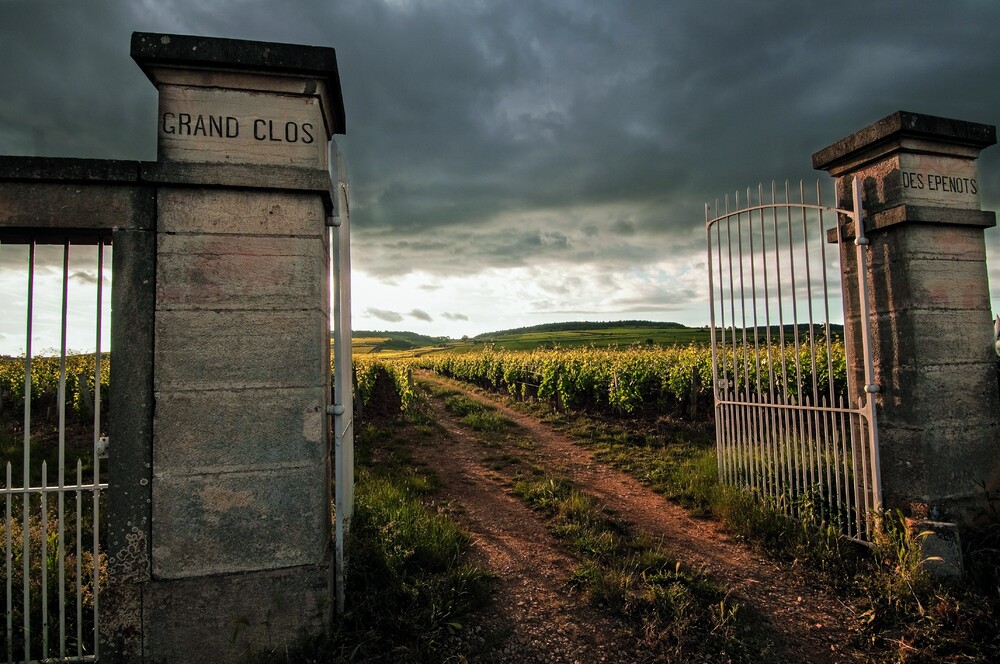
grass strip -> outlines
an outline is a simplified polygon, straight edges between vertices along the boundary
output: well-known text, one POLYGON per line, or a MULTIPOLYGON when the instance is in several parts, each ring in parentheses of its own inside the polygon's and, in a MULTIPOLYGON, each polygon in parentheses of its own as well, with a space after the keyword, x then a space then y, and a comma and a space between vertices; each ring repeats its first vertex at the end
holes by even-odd
POLYGON ((347 551, 346 612, 336 617, 331 634, 304 644, 294 651, 264 655, 260 662, 439 662, 458 655, 452 651, 470 617, 489 602, 496 579, 491 573, 465 562, 471 539, 457 524, 433 505, 432 494, 439 487, 436 476, 415 467, 405 450, 414 437, 435 435, 430 427, 401 420, 378 426, 363 426, 355 438, 357 467, 356 499, 347 551))

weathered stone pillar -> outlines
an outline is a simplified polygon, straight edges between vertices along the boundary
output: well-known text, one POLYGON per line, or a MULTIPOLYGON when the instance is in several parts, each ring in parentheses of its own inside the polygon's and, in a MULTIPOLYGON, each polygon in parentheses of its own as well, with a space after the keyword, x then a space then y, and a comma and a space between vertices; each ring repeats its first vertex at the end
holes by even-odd
MULTIPOLYGON (((813 155, 813 166, 835 176, 839 207, 852 208, 851 180, 857 176, 862 183, 865 232, 871 243, 867 261, 875 374, 881 392, 876 395, 884 505, 915 519, 970 523, 985 504, 983 488, 1000 488, 1000 419, 983 230, 995 225, 995 213, 981 211, 976 160, 981 149, 996 143, 995 127, 904 112, 897 112, 813 155)), ((854 358, 850 368, 856 385, 863 385, 854 229, 842 226, 845 299, 847 340, 854 358)))
POLYGON ((104 637, 117 660, 156 662, 242 662, 253 653, 278 649, 304 635, 323 632, 331 620, 331 509, 327 405, 330 397, 329 261, 326 222, 331 206, 327 143, 332 134, 345 132, 343 109, 334 49, 138 33, 132 39, 132 56, 159 90, 157 163, 142 165, 141 179, 156 185, 154 334, 152 383, 154 410, 148 489, 129 495, 149 503, 147 576, 131 578, 140 613, 107 617, 104 637))

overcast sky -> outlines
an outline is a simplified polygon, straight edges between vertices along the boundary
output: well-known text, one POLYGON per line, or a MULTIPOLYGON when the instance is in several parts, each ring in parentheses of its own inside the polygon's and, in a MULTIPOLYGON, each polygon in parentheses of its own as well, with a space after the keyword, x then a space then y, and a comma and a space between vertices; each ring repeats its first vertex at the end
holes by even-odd
MULTIPOLYGON (((707 324, 703 204, 721 194, 772 179, 830 178, 811 169, 811 153, 898 109, 992 124, 1000 123, 1000 3, 995 0, 839 2, 672 0, 543 1, 406 0, 192 1, 0 0, 0 153, 155 160, 155 90, 128 55, 133 30, 205 35, 336 47, 346 108, 348 135, 337 140, 351 167, 356 329, 403 329, 456 336, 557 320, 651 319, 707 324)), ((1000 147, 985 150, 979 164, 983 208, 995 210, 1000 202, 1000 147)), ((987 232, 995 307, 1000 311, 1000 245, 995 228, 987 232)), ((0 265, 9 265, 17 256, 0 253, 0 265)), ((0 296, 12 292, 0 278, 0 296)))

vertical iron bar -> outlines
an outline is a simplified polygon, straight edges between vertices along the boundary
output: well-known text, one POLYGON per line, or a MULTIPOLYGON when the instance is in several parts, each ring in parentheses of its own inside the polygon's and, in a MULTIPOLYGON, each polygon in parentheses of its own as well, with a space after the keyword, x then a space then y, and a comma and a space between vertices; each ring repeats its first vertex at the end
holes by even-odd
MULTIPOLYGON (((784 314, 782 280, 780 252, 781 248, 778 220, 777 200, 777 189, 776 182, 772 181, 771 193, 772 211, 772 226, 774 235, 775 275, 777 294, 779 346, 781 369, 781 385, 778 394, 783 405, 789 405, 788 394, 788 383, 785 332, 784 334, 784 314)), ((790 423, 788 410, 783 408, 782 417, 782 444, 784 448, 786 465, 786 480, 790 499, 794 492, 794 450, 789 444, 790 423)))
MULTIPOLYGON (((800 190, 802 238, 802 243, 804 254, 806 289, 806 300, 809 324, 808 347, 812 387, 812 406, 819 406, 814 316, 811 275, 810 251, 807 218, 807 201, 805 197, 804 181, 800 180, 800 190)), ((808 441, 811 451, 815 450, 815 475, 813 479, 813 484, 818 486, 819 496, 823 493, 821 437, 819 429, 819 416, 818 411, 812 411, 810 418, 811 434, 808 441)))
POLYGON ((765 334, 766 361, 768 372, 768 395, 769 438, 771 446, 775 493, 776 500, 780 497, 782 480, 782 465, 780 460, 777 418, 779 414, 773 407, 775 402, 774 385, 774 367, 772 353, 772 339, 771 334, 769 274, 767 257, 766 224, 764 206, 764 192, 762 184, 758 185, 758 202, 761 207, 760 214, 760 232, 762 259, 761 264, 763 269, 765 334))
POLYGON ((99 498, 100 492, 98 479, 100 475, 100 462, 99 457, 95 452, 94 463, 93 506, 93 522, 92 545, 93 552, 92 573, 93 597, 93 650, 95 659, 100 657, 100 640, 99 636, 100 608, 99 602, 100 592, 99 582, 100 574, 100 552, 99 533, 100 529, 99 498))
MULTIPOLYGON (((821 206, 819 210, 818 229, 820 240, 821 260, 823 267, 823 291, 825 331, 827 351, 828 391, 831 405, 834 401, 835 391, 832 356, 832 346, 829 299, 829 283, 827 271, 827 257, 825 248, 826 244, 824 222, 824 211, 821 206)), ((817 181, 817 205, 822 205, 822 191, 819 181, 817 181)))
POLYGON ((82 605, 82 540, 82 493, 81 488, 83 484, 82 473, 82 461, 77 458, 77 479, 75 492, 76 502, 76 576, 76 584, 77 632, 76 636, 77 644, 77 657, 82 656, 83 633, 82 628, 83 624, 82 605))
MULTIPOLYGON (((735 191, 735 198, 737 229, 737 253, 738 257, 740 292, 742 355, 744 378, 744 387, 742 393, 742 400, 747 402, 751 388, 749 351, 747 329, 744 253, 743 248, 742 217, 740 212, 739 191, 735 191)), ((742 432, 744 443, 743 448, 747 457, 747 468, 749 476, 749 484, 752 489, 757 489, 757 465, 754 453, 752 441, 750 435, 752 415, 744 407, 741 411, 741 419, 743 423, 742 432)))
MULTIPOLYGON (((12 549, 13 545, 12 530, 12 515, 11 502, 12 492, 7 492, 5 496, 5 520, 6 542, 5 558, 6 586, 6 628, 7 662, 13 662, 13 593, 12 589, 13 573, 13 564, 12 549)), ((12 464, 9 460, 6 465, 6 481, 5 488, 12 490, 12 464)))
MULTIPOLYGON (((719 401, 718 387, 719 377, 717 355, 717 342, 715 326, 716 322, 715 307, 714 274, 713 270, 712 241, 710 218, 710 206, 705 203, 706 237, 710 303, 710 338, 712 362, 712 385, 713 405, 716 415, 716 420, 719 420, 717 405, 719 401)), ((722 449, 722 441, 721 430, 717 429, 716 438, 717 471, 721 479, 724 479, 724 467, 722 449)))
POLYGON ((30 563, 30 495, 27 490, 30 485, 30 457, 32 382, 31 377, 32 341, 35 247, 35 243, 33 239, 29 244, 29 260, 25 352, 24 365, 25 369, 24 388, 23 462, 22 527, 23 618, 22 622, 24 630, 24 654, 26 663, 30 658, 30 563))
MULTIPOLYGON (((785 338, 785 323, 783 318, 781 327, 782 343, 782 371, 785 384, 786 403, 802 405, 802 394, 798 352, 798 306, 795 290, 795 242, 792 236, 792 196, 788 181, 785 179, 785 223, 788 236, 788 270, 791 289, 792 313, 792 347, 795 365, 795 380, 796 388, 794 397, 788 398, 791 386, 787 373, 789 368, 786 361, 785 348, 787 342, 785 338)), ((792 453, 793 465, 795 472, 796 486, 793 494, 796 495, 802 492, 802 488, 805 484, 805 452, 801 447, 799 436, 803 417, 799 411, 793 411, 789 416, 794 438, 788 438, 792 453)))
MULTIPOLYGON (((4 495, 5 503, 5 529, 6 543, 5 554, 5 584, 6 596, 6 640, 7 662, 13 662, 13 627, 12 623, 13 607, 12 578, 12 514, 11 510, 12 470, 12 463, 8 460, 6 467, 5 483, 4 488, 8 490, 4 495)), ((0 252, 4 246, 0 242, 0 252)))
POLYGON ((858 471, 862 478, 862 494, 864 506, 864 511, 862 517, 862 523, 866 537, 870 535, 870 523, 873 507, 871 499, 872 494, 869 484, 870 470, 871 466, 867 457, 867 442, 869 433, 863 407, 863 403, 859 403, 859 408, 857 416, 860 443, 858 447, 859 458, 858 471))
MULTIPOLYGON (((58 408, 58 426, 57 481, 62 484, 66 437, 66 395, 68 304, 68 284, 69 272, 70 244, 68 240, 63 245, 62 290, 61 295, 59 381, 57 398, 58 408)), ((62 491, 57 493, 57 538, 61 538, 62 526, 62 491)), ((62 580, 59 576, 59 593, 62 598, 62 580)), ((57 554, 61 560, 60 542, 57 542, 57 554)))
POLYGON ((99 507, 100 463, 98 447, 101 435, 102 403, 101 377, 102 373, 102 340, 104 261, 104 242, 103 237, 98 243, 97 288, 96 303, 97 312, 96 327, 94 411, 93 456, 92 503, 93 512, 92 521, 92 555, 93 633, 93 650, 95 658, 99 656, 99 632, 98 628, 99 616, 99 563, 100 549, 99 536, 100 522, 99 507))
POLYGON ((845 502, 848 527, 854 524, 854 533, 858 535, 857 520, 851 517, 852 509, 857 511, 857 493, 858 487, 856 475, 854 471, 854 448, 853 425, 851 416, 847 411, 844 395, 839 395, 839 405, 843 410, 841 416, 841 423, 843 434, 842 444, 844 449, 844 454, 845 502), (850 447, 850 454, 847 453, 850 447))
MULTIPOLYGON (((820 253, 822 268, 822 273, 824 313, 825 347, 827 361, 828 403, 833 406, 835 390, 832 356, 832 347, 830 316, 828 272, 827 267, 826 243, 824 223, 824 211, 822 207, 822 187, 817 179, 816 188, 816 200, 819 207, 818 218, 818 232, 820 244, 820 253)), ((835 488, 831 476, 831 466, 836 467, 839 463, 836 442, 836 431, 834 426, 833 431, 833 441, 828 453, 832 451, 833 461, 827 460, 827 482, 830 493, 837 492, 835 502, 839 510, 840 498, 840 487, 839 476, 836 472, 835 488)), ((831 438, 828 436, 828 445, 831 438)))
POLYGON ((865 445, 859 443, 859 439, 864 440, 866 435, 863 426, 863 412, 855 409, 852 413, 851 439, 854 468, 854 480, 856 488, 856 508, 858 515, 858 532, 867 532, 867 521, 870 508, 869 499, 867 466, 865 458, 865 445))
MULTIPOLYGON (((724 399, 729 400, 729 394, 728 348, 726 340, 726 323, 725 312, 726 308, 725 293, 725 287, 723 278, 722 257, 721 226, 718 219, 715 223, 717 251, 720 301, 719 305, 720 315, 721 337, 719 349, 722 365, 722 370, 724 383, 722 388, 724 399)), ((732 472, 733 468, 732 457, 729 448, 730 440, 727 436, 725 443, 725 450, 726 478, 731 484, 733 477, 732 472)), ((719 209, 718 199, 716 199, 716 213, 719 209)))
MULTIPOLYGON (((838 488, 838 508, 844 516, 843 528, 848 528, 850 521, 850 500, 847 459, 845 452, 847 432, 844 426, 842 413, 837 415, 835 422, 837 428, 835 440, 838 455, 836 469, 838 488)), ((842 408, 842 399, 839 394, 835 406, 842 408)))
MULTIPOLYGON (((728 193, 724 199, 725 203, 727 234, 727 240, 729 291, 730 318, 732 326, 731 338, 732 346, 732 359, 733 375, 732 398, 736 399, 739 395, 740 385, 736 331, 735 300, 735 284, 733 272, 734 268, 732 233, 732 218, 730 209, 728 193)), ((733 475, 735 483, 740 481, 740 475, 743 471, 745 460, 742 453, 742 442, 736 434, 736 413, 731 413, 733 420, 730 425, 734 427, 731 446, 733 450, 734 462, 733 475)))
MULTIPOLYGON (((798 327, 797 286, 795 276, 795 250, 793 236, 791 203, 789 182, 785 181, 786 216, 789 248, 789 262, 791 286, 792 322, 794 358, 795 367, 796 385, 795 404, 802 405, 802 384, 799 335, 798 327)), ((811 461, 807 462, 807 458, 801 437, 801 433, 803 429, 803 419, 801 411, 796 411, 796 429, 800 437, 796 444, 799 481, 799 493, 803 492, 807 482, 806 470, 811 461)))
POLYGON ((47 531, 48 527, 47 512, 47 497, 46 493, 47 481, 47 463, 43 459, 41 467, 40 517, 41 527, 40 546, 41 562, 40 566, 41 576, 41 609, 42 631, 42 659, 48 659, 48 612, 47 589, 47 531))
MULTIPOLYGON (((747 188, 746 197, 751 295, 751 318, 753 325, 753 366, 755 373, 753 387, 754 398, 750 401, 757 403, 757 407, 750 408, 749 414, 752 422, 751 433, 752 453, 760 480, 760 485, 762 496, 768 492, 769 486, 765 461, 761 421, 758 397, 761 391, 759 351, 759 340, 757 314, 756 275, 752 196, 751 189, 747 188)), ((751 387, 748 383, 748 395, 751 391, 751 387)))

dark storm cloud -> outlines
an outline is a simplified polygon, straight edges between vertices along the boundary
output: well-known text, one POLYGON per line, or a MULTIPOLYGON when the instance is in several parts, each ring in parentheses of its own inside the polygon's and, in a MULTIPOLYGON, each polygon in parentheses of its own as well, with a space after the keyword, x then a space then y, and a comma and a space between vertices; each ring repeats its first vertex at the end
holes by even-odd
POLYGON ((397 312, 375 308, 367 308, 365 311, 365 315, 388 322, 399 322, 403 320, 403 315, 397 312))
MULTIPOLYGON (((0 3, 0 153, 38 154, 153 159, 155 91, 127 55, 131 30, 179 32, 337 47, 350 135, 339 140, 350 165, 355 268, 387 279, 417 269, 433 275, 470 274, 491 267, 592 263, 607 273, 674 255, 700 251, 703 202, 740 187, 775 178, 826 177, 811 170, 811 153, 899 108, 993 124, 1000 120, 1000 49, 995 48, 1000 3, 970 0, 869 3, 854 0, 824 5, 789 0, 763 3, 634 1, 550 2, 385 1, 367 0, 264 2, 103 1, 0 3)), ((995 208, 1000 197, 1000 148, 992 148, 980 160, 984 208, 995 208)))

